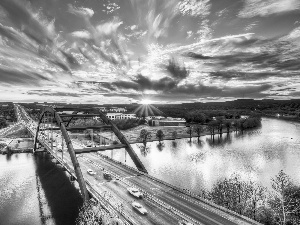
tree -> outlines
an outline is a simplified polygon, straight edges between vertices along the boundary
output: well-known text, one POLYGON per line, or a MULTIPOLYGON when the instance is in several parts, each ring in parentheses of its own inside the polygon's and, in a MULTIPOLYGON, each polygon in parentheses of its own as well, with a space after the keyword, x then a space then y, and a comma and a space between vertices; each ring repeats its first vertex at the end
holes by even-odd
POLYGON ((190 137, 190 142, 191 140, 193 131, 193 127, 191 126, 188 127, 186 132, 188 133, 190 137))
POLYGON ((148 140, 151 139, 152 136, 150 132, 145 129, 142 129, 140 133, 139 139, 143 141, 141 142, 145 145, 143 146, 146 146, 148 140))
POLYGON ((202 124, 206 122, 207 118, 207 116, 205 114, 198 110, 190 112, 189 112, 185 114, 184 119, 185 117, 186 122, 190 123, 191 122, 199 123, 202 124))
POLYGON ((222 135, 222 133, 224 118, 221 116, 217 117, 216 118, 217 125, 218 133, 222 135))
POLYGON ((176 131, 173 131, 172 134, 172 138, 175 139, 176 139, 178 135, 176 131))
POLYGON ((158 137, 159 143, 160 145, 162 140, 163 142, 163 140, 165 136, 165 135, 162 130, 158 130, 156 134, 157 139, 158 137))
POLYGON ((200 140, 199 139, 201 135, 201 134, 204 130, 203 126, 199 125, 195 126, 194 125, 194 129, 193 127, 195 134, 196 132, 198 139, 198 143, 200 140))
POLYGON ((281 170, 275 177, 271 179, 272 183, 271 184, 273 191, 270 197, 269 203, 275 215, 276 223, 281 225, 290 224, 300 224, 297 223, 292 222, 296 220, 299 222, 299 218, 295 218, 295 213, 299 212, 300 206, 299 199, 295 198, 299 193, 299 189, 295 187, 291 181, 290 177, 281 170))
POLYGON ((210 121, 207 125, 209 126, 207 127, 211 134, 212 135, 216 134, 215 133, 215 130, 218 126, 218 122, 216 121, 210 121))
POLYGON ((248 216, 253 219, 256 220, 257 220, 257 216, 259 212, 262 212, 265 208, 266 190, 265 188, 258 184, 253 182, 254 181, 250 181, 247 185, 246 188, 246 192, 248 201, 247 208, 249 212, 245 215, 249 214, 248 216))
POLYGON ((226 120, 224 123, 225 126, 227 130, 227 134, 229 134, 230 130, 231 126, 232 128, 232 124, 231 120, 226 120))
POLYGON ((240 121, 237 119, 235 119, 232 124, 232 125, 235 129, 236 133, 237 132, 240 126, 240 121))
POLYGON ((5 119, 4 118, 0 118, 0 129, 7 127, 7 124, 5 119))

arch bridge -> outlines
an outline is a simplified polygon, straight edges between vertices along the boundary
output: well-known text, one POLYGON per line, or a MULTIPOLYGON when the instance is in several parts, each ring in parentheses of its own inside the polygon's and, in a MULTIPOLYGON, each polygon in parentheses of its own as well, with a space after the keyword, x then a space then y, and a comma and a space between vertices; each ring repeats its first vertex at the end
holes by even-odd
MULTIPOLYGON (((61 108, 45 107, 40 116, 34 140, 34 152, 37 150, 39 141, 42 145, 43 144, 48 142, 51 146, 52 154, 53 154, 53 134, 55 130, 61 131, 62 144, 62 152, 65 144, 70 157, 79 186, 84 200, 88 200, 89 196, 84 178, 76 155, 83 153, 102 151, 124 148, 131 158, 138 170, 147 173, 147 171, 127 140, 117 127, 111 120, 107 118, 105 114, 99 110, 94 108, 61 108), (109 130, 116 136, 119 141, 115 141, 110 145, 101 146, 101 141, 98 147, 75 148, 72 142, 68 131, 89 130, 87 129, 96 130, 109 130), (90 125, 70 126, 73 119, 80 118, 92 118, 95 117, 100 118, 102 124, 94 125, 90 125)), ((94 135, 92 133, 92 140, 94 135)))

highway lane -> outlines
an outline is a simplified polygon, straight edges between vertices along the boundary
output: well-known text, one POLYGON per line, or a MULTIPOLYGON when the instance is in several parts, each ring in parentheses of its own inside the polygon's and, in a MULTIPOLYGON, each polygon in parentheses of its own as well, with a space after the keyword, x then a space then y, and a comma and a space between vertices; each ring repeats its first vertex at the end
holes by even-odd
POLYGON ((137 171, 128 169, 121 165, 109 161, 103 158, 98 156, 94 153, 84 154, 84 157, 100 165, 104 168, 126 179, 141 190, 152 195, 166 203, 167 205, 171 206, 187 215, 189 217, 204 224, 211 225, 216 225, 225 224, 232 225, 241 224, 241 222, 236 223, 220 215, 221 214, 225 214, 218 211, 220 210, 213 209, 198 200, 192 198, 182 193, 178 193, 178 191, 174 190, 169 187, 157 182, 146 176, 139 174, 137 171))
POLYGON ((176 216, 167 213, 154 203, 146 199, 138 199, 131 195, 127 190, 129 186, 120 180, 116 180, 108 181, 103 178, 103 170, 99 169, 97 166, 79 158, 82 170, 83 171, 87 171, 87 169, 92 169, 97 172, 97 175, 93 176, 87 174, 87 172, 83 172, 83 175, 86 180, 89 180, 95 190, 99 193, 110 193, 113 197, 108 200, 117 199, 115 201, 123 205, 123 209, 126 213, 130 215, 132 219, 140 224, 159 224, 163 225, 168 224, 177 224, 179 219, 176 218, 176 216), (131 204, 134 201, 142 204, 146 209, 148 211, 147 215, 141 215, 138 211, 134 210, 131 204))

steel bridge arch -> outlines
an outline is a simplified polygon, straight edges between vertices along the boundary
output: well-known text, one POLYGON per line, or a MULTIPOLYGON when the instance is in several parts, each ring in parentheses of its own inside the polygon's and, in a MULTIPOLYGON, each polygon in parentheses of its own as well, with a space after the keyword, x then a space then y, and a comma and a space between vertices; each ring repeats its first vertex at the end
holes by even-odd
POLYGON ((34 153, 36 150, 37 146, 38 136, 40 128, 40 123, 41 125, 42 120, 45 116, 46 113, 51 113, 54 118, 56 119, 57 123, 59 126, 62 133, 62 135, 66 143, 67 147, 74 169, 81 192, 82 198, 83 196, 84 201, 89 200, 89 196, 83 176, 80 167, 79 163, 75 154, 75 152, 70 138, 68 134, 64 123, 58 113, 51 107, 45 107, 40 117, 36 131, 36 133, 34 141, 34 153))
MULTIPOLYGON (((85 111, 79 108, 77 109, 65 109, 65 111, 75 111, 70 115, 71 119, 68 121, 63 121, 60 116, 58 112, 52 107, 45 107, 40 116, 38 123, 34 140, 34 147, 33 151, 35 152, 37 147, 39 131, 40 131, 40 126, 44 117, 45 117, 46 113, 50 113, 56 121, 62 133, 62 135, 66 143, 67 147, 74 169, 77 180, 79 184, 82 196, 84 200, 89 200, 89 195, 86 187, 86 183, 83 177, 81 169, 78 161, 76 155, 72 142, 69 136, 64 122, 67 122, 67 127, 73 118, 73 116, 76 117, 76 114, 81 111, 85 111)), ((129 142, 116 126, 116 125, 112 123, 110 119, 109 119, 99 110, 92 108, 88 110, 97 114, 105 124, 110 125, 111 129, 120 141, 121 143, 125 145, 125 148, 138 170, 143 171, 141 172, 147 173, 146 169, 132 148, 129 142)), ((64 108, 60 109, 63 110, 64 108)))

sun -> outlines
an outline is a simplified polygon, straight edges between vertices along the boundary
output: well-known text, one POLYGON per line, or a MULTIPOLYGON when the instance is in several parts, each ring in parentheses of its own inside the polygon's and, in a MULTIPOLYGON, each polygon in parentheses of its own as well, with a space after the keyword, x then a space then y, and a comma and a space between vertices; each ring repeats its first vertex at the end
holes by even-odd
POLYGON ((144 105, 149 105, 153 103, 153 101, 148 99, 143 99, 139 102, 144 105))

